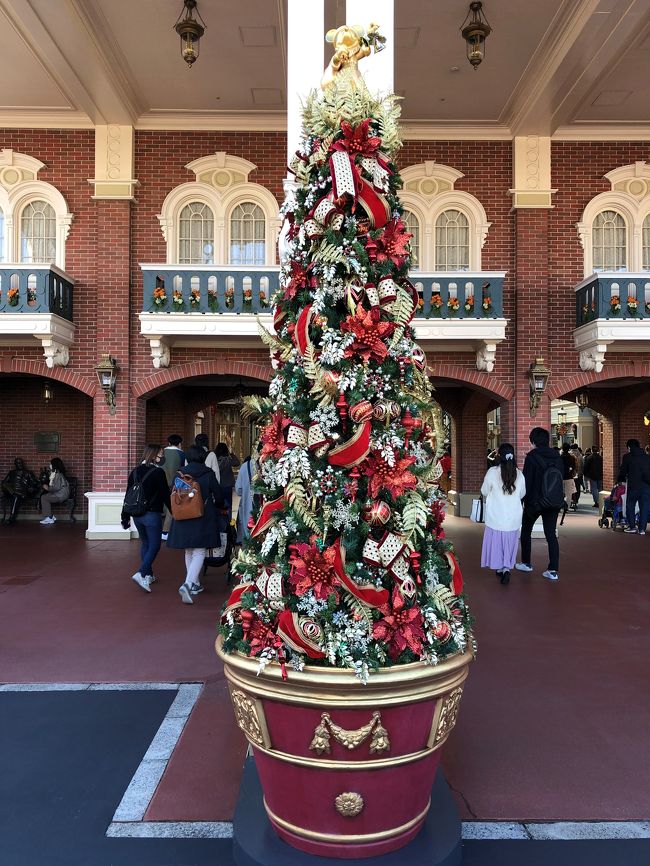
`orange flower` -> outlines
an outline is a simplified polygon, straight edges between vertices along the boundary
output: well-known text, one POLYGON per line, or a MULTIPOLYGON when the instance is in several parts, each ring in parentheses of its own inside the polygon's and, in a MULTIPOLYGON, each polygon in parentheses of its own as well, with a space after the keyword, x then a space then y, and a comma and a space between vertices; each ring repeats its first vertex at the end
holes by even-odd
POLYGON ((431 306, 439 309, 443 306, 443 301, 441 295, 437 293, 432 296, 431 301, 431 306))

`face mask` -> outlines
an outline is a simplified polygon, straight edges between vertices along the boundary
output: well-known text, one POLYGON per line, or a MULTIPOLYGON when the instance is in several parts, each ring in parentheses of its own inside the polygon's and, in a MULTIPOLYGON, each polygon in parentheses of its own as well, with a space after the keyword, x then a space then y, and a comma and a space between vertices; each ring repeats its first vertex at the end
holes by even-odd
POLYGON ((166 459, 163 455, 162 457, 158 457, 156 461, 159 466, 163 466, 165 463, 166 459))

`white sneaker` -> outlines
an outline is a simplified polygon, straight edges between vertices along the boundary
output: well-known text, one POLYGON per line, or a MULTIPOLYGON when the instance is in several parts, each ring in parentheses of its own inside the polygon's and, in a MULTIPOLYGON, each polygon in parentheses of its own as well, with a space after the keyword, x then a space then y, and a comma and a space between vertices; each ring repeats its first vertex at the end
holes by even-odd
POLYGON ((515 566, 516 569, 522 571, 527 572, 531 572, 533 571, 533 567, 529 564, 525 563, 516 563, 515 566))
POLYGON ((145 591, 150 593, 151 589, 148 580, 139 573, 141 572, 137 572, 132 576, 132 580, 140 586, 145 591))
POLYGON ((179 593, 184 604, 193 604, 193 600, 190 588, 187 583, 183 583, 179 589, 179 593))
POLYGON ((642 530, 640 530, 639 529, 638 534, 644 536, 646 535, 646 531, 642 530))
POLYGON ((635 534, 637 533, 637 529, 632 527, 627 527, 623 530, 625 534, 626 533, 631 534, 635 534))
POLYGON ((544 571, 542 576, 552 581, 556 581, 559 580, 559 576, 557 572, 553 570, 547 570, 545 571, 544 571))
POLYGON ((55 521, 53 517, 47 517, 43 519, 40 522, 41 525, 49 525, 54 523, 55 521))
POLYGON ((151 585, 156 582, 157 582, 157 578, 155 576, 151 575, 145 575, 145 579, 146 579, 149 585, 151 585))

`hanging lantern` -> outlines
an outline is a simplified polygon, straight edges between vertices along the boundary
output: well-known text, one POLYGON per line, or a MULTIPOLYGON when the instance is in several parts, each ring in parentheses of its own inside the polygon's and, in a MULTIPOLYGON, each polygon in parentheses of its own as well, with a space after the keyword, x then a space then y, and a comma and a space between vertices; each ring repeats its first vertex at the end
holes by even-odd
POLYGON ((184 6, 174 27, 181 39, 181 55, 190 68, 198 58, 200 49, 200 39, 207 28, 197 8, 197 0, 184 0, 184 6))
POLYGON ((487 37, 491 32, 491 28, 486 19, 482 11, 482 2, 471 2, 468 14, 465 20, 461 26, 461 33, 467 44, 467 57, 475 71, 485 57, 485 42, 487 37))

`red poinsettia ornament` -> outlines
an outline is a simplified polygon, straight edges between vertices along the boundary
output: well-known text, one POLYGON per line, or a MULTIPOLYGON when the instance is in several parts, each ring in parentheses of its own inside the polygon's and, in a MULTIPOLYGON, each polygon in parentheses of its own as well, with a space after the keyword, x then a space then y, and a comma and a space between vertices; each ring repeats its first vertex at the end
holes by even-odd
POLYGON ((358 154, 363 157, 371 157, 375 155, 381 145, 381 140, 378 136, 369 136, 370 119, 366 119, 354 128, 345 120, 341 121, 341 130, 343 134, 343 138, 338 140, 334 145, 332 149, 341 150, 347 150, 353 157, 358 154))
POLYGON ((377 640, 386 642, 388 646, 388 653, 393 662, 407 648, 417 655, 421 654, 424 635, 422 614, 417 606, 406 608, 403 597, 395 586, 392 599, 392 610, 373 625, 373 637, 377 640))
POLYGON ((281 411, 275 411, 271 417, 271 421, 262 431, 260 438, 262 449, 260 453, 260 461, 263 462, 270 457, 279 458, 286 451, 286 445, 284 437, 284 429, 288 426, 290 422, 281 411))
POLYGON ((317 599, 327 600, 328 596, 333 593, 338 603, 339 597, 338 587, 340 583, 336 570, 337 555, 334 545, 321 552, 315 544, 299 543, 290 546, 290 564, 291 568, 289 580, 295 594, 299 596, 303 595, 311 590, 317 599))
POLYGON ((309 276, 307 270, 305 270, 299 262, 291 261, 291 271, 289 279, 284 291, 283 300, 290 300, 294 298, 299 290, 306 288, 309 282, 309 276))
POLYGON ((395 498, 416 487, 417 477, 407 469, 415 462, 416 457, 407 457, 401 458, 395 457, 392 465, 378 452, 372 452, 366 459, 363 466, 365 473, 369 478, 368 493, 371 499, 377 499, 381 490, 387 490, 395 498))
POLYGON ((353 315, 349 315, 341 324, 340 328, 343 333, 352 333, 355 337, 354 341, 345 351, 345 358, 358 356, 367 364, 371 359, 380 363, 384 360, 388 352, 388 347, 385 341, 392 335, 395 327, 394 323, 380 320, 380 311, 375 308, 369 311, 358 305, 353 315))
POLYGON ((399 219, 392 219, 385 227, 382 233, 376 240, 377 248, 377 262, 390 261, 398 267, 403 266, 409 251, 409 241, 413 234, 406 232, 406 225, 399 219))

